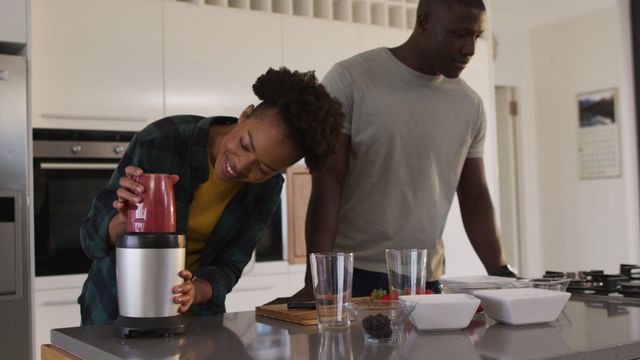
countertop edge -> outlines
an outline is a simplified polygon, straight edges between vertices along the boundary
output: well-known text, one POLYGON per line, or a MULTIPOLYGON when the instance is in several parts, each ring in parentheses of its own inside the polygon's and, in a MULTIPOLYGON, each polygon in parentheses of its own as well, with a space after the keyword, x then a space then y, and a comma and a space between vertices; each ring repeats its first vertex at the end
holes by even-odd
POLYGON ((121 359, 100 349, 90 345, 87 343, 74 338, 67 335, 57 330, 64 330, 62 329, 53 329, 50 333, 50 340, 52 344, 78 357, 85 359, 98 358, 104 360, 119 360, 121 359), (70 349, 75 349, 72 353, 70 349))

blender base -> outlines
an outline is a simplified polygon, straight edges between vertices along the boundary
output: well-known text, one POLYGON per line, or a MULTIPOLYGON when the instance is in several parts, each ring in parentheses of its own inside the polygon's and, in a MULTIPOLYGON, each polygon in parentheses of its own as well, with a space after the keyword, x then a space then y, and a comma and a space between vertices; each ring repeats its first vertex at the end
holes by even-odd
POLYGON ((121 338, 150 337, 154 337, 171 336, 181 334, 186 331, 186 323, 182 315, 175 315, 177 316, 148 318, 139 318, 123 316, 119 316, 114 325, 118 329, 118 333, 121 338))

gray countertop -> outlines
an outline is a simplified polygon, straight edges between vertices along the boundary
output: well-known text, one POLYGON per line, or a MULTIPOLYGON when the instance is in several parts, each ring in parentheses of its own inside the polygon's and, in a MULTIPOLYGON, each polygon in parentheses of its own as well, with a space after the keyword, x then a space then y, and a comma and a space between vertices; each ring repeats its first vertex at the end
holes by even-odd
POLYGON ((557 321, 544 325, 512 327, 496 323, 478 314, 466 330, 454 332, 419 332, 410 325, 405 327, 396 345, 365 345, 359 325, 354 322, 350 331, 319 333, 316 326, 299 326, 256 316, 253 312, 230 313, 218 316, 188 318, 189 329, 186 334, 170 338, 119 339, 113 326, 78 327, 51 330, 51 343, 84 359, 302 359, 551 359, 640 359, 640 305, 628 305, 611 302, 586 302, 571 299, 557 321))

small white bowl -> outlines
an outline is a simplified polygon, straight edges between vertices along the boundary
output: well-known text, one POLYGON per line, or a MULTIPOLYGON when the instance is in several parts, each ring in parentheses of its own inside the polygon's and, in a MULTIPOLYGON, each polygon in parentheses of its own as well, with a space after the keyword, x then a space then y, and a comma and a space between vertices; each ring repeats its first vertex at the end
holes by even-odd
POLYGON ((463 329, 467 327, 480 304, 480 300, 473 296, 466 294, 433 294, 431 295, 416 295, 400 296, 400 299, 411 302, 417 303, 415 310, 411 313, 410 318, 413 324, 420 330, 435 330, 446 331, 463 329))
POLYGON ((524 325, 542 323, 553 321, 557 319, 572 294, 565 292, 561 292, 535 288, 515 288, 513 289, 482 290, 474 291, 474 296, 480 298, 485 312, 487 316, 497 321, 510 325, 524 325))

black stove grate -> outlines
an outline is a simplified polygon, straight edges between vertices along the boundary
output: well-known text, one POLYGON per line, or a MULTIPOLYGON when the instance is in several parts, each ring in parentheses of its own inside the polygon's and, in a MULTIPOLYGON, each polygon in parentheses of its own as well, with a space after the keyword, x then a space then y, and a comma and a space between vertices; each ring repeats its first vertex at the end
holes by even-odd
POLYGON ((572 278, 566 290, 575 294, 607 296, 610 295, 615 295, 634 298, 640 298, 640 266, 628 264, 620 264, 620 274, 606 274, 601 270, 596 270, 572 272, 546 271, 544 277, 547 278, 572 278))

